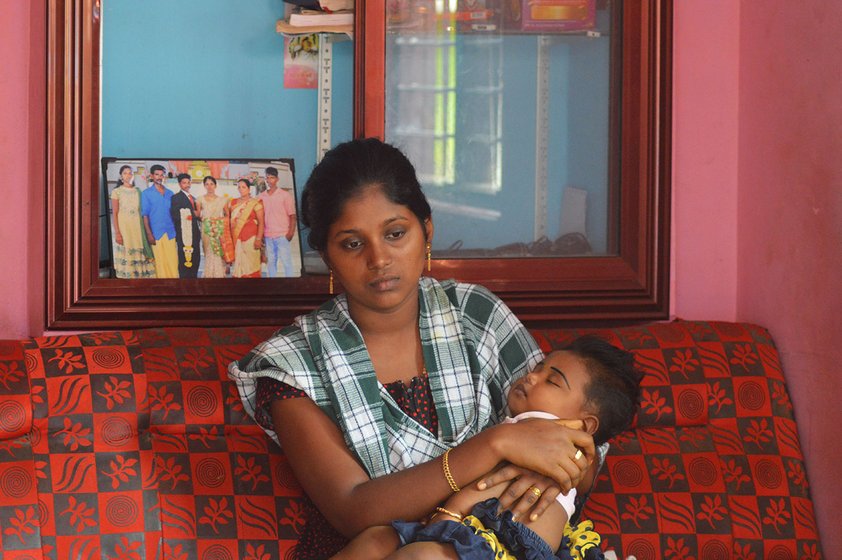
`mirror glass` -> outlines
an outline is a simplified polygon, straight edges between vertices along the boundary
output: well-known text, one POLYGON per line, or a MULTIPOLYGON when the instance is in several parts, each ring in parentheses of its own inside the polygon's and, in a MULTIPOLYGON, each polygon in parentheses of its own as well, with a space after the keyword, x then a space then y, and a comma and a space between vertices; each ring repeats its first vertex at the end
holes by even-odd
MULTIPOLYGON (((353 42, 343 35, 321 34, 306 38, 281 36, 276 30, 276 22, 283 17, 287 5, 279 0, 250 0, 247 4, 221 0, 106 0, 102 2, 101 51, 101 157, 139 162, 133 172, 135 186, 143 192, 151 182, 150 167, 156 161, 180 161, 184 169, 167 169, 166 186, 177 193, 179 172, 190 173, 196 196, 204 193, 202 179, 211 168, 201 163, 213 160, 236 162, 220 169, 240 169, 242 162, 292 160, 299 193, 315 163, 320 148, 317 121, 319 96, 329 95, 329 146, 352 138, 353 125, 353 42), (330 49, 319 47, 329 41, 330 49)), ((116 181, 102 181, 100 208, 100 277, 114 277, 113 248, 114 233, 111 197, 116 181)), ((260 186, 253 185, 252 197, 260 186)), ((268 275, 265 264, 261 275, 268 275)))
POLYGON ((387 3, 386 81, 386 139, 404 149, 416 166, 431 203, 437 224, 433 256, 445 258, 604 256, 617 254, 618 186, 612 172, 618 150, 611 151, 612 122, 620 122, 612 113, 619 105, 619 92, 612 89, 612 49, 612 34, 619 18, 611 16, 618 3, 589 0, 531 0, 434 2, 426 0, 404 0, 387 3))

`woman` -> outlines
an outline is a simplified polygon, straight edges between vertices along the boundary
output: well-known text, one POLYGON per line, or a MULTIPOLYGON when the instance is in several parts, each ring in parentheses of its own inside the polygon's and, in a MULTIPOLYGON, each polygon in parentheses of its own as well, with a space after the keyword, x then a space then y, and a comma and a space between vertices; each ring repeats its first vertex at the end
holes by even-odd
POLYGON ((276 334, 228 369, 237 384, 246 409, 280 443, 300 484, 313 503, 298 549, 298 558, 325 558, 338 551, 350 537, 371 526, 397 519, 419 519, 457 490, 506 461, 521 467, 505 467, 485 482, 492 484, 518 477, 504 506, 525 513, 538 498, 535 513, 542 513, 561 490, 568 490, 580 480, 595 452, 591 436, 544 420, 484 428, 505 416, 505 395, 513 380, 528 372, 543 356, 530 334, 497 297, 478 286, 421 277, 433 234, 431 212, 411 164, 400 151, 374 138, 343 143, 327 153, 308 179, 302 198, 304 224, 310 228, 308 243, 318 251, 345 292, 276 334))
POLYGON ((134 186, 132 168, 124 164, 119 171, 121 184, 112 191, 111 198, 115 239, 114 266, 117 277, 134 279, 139 278, 155 278, 154 262, 152 252, 145 235, 141 212, 141 202, 140 191, 134 186))
POLYGON ((227 202, 225 198, 216 195, 217 182, 213 176, 206 176, 203 181, 207 193, 197 201, 202 221, 202 246, 204 263, 203 278, 224 278, 226 274, 227 263, 231 263, 234 258, 233 244, 231 236, 227 202))
POLYGON ((229 209, 231 228, 231 234, 235 245, 232 275, 236 277, 257 278, 261 273, 261 251, 263 243, 264 219, 263 203, 258 199, 250 196, 250 182, 246 179, 240 179, 237 184, 240 197, 231 201, 229 209))

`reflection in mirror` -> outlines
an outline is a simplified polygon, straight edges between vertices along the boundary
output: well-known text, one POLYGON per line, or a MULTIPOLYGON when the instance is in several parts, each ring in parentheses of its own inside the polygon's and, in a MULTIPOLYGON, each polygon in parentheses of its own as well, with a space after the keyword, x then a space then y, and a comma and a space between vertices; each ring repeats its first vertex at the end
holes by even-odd
POLYGON ((483 1, 469 3, 477 7, 466 12, 464 5, 406 0, 387 12, 386 75, 386 140, 402 147, 415 164, 431 202, 437 224, 434 257, 443 258, 617 255, 617 186, 612 179, 610 128, 612 108, 620 105, 611 99, 611 8, 618 3, 598 3, 594 0, 569 1, 570 10, 543 14, 500 12, 482 9, 483 1))
MULTIPOLYGON (((320 87, 327 85, 331 97, 329 122, 332 145, 352 138, 353 96, 353 41, 336 41, 332 46, 327 83, 318 75, 320 51, 309 40, 307 49, 298 48, 300 41, 291 41, 276 32, 275 22, 283 17, 284 3, 277 0, 252 0, 246 5, 226 0, 110 0, 102 3, 101 70, 101 157, 111 158, 177 159, 183 161, 202 161, 222 158, 241 160, 275 160, 286 157, 295 161, 295 183, 302 186, 315 163, 319 149, 317 142, 317 107, 320 87)), ((99 225, 101 275, 110 275, 113 232, 109 218, 110 195, 104 182, 101 189, 99 225)), ((198 190, 203 179, 188 169, 198 190)), ((147 181, 140 181, 138 186, 143 190, 147 181)))

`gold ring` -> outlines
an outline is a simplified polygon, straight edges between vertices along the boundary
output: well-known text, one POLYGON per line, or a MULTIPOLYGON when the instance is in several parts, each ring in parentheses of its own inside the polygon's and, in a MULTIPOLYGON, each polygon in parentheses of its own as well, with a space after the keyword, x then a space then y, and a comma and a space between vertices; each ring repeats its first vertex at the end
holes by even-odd
POLYGON ((538 488, 534 486, 530 486, 529 490, 536 498, 540 498, 541 494, 542 496, 543 491, 538 488))
POLYGON ((575 456, 574 454, 574 459, 577 460, 581 459, 583 455, 583 453, 581 449, 577 449, 575 456))

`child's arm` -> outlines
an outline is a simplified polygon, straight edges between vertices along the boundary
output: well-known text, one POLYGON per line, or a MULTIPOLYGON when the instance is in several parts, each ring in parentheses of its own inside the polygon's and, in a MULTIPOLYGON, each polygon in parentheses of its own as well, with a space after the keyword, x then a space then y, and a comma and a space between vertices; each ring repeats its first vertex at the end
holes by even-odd
MULTIPOLYGON (((536 519, 543 514, 546 509, 555 502, 557 497, 562 491, 557 482, 553 481, 534 472, 509 463, 490 472, 475 485, 479 489, 496 486, 503 483, 509 483, 508 490, 500 496, 500 503, 504 508, 523 515, 528 513, 531 519, 536 519), (528 490, 533 486, 543 491, 539 498, 534 498, 528 490)), ((570 458, 576 463, 579 468, 583 468, 584 478, 574 486, 582 492, 582 488, 589 489, 592 482, 592 477, 586 481, 593 466, 592 459, 587 453, 580 448, 573 448, 578 453, 570 458)), ((571 420, 559 419, 554 423, 575 430, 582 430, 585 424, 580 420, 571 420)), ((536 421, 534 419, 521 419, 520 424, 536 421)))
POLYGON ((341 551, 331 558, 331 560, 377 560, 385 558, 398 549, 400 545, 400 541, 396 532, 390 525, 371 527, 361 532, 348 543, 341 551))
MULTIPOLYGON (((552 550, 557 550, 561 542, 565 525, 568 519, 567 513, 559 503, 554 501, 537 519, 533 520, 525 518, 516 520, 526 525, 548 543, 552 550)), ((472 484, 451 496, 441 508, 465 517, 469 515, 474 505, 490 498, 499 498, 508 486, 504 483, 482 490, 476 489, 476 484, 472 484)), ((446 513, 438 512, 431 518, 431 522, 455 519, 446 513)))
MULTIPOLYGON (((567 511, 554 499, 547 507, 540 512, 534 509, 532 515, 519 520, 515 515, 514 519, 526 525, 542 538, 555 551, 559 548, 568 516, 567 511)), ((480 490, 477 486, 477 481, 454 494, 445 502, 443 509, 457 514, 463 517, 469 514, 475 504, 491 498, 499 498, 508 486, 502 483, 480 490)), ((556 423, 572 429, 579 430, 583 429, 583 422, 579 420, 572 420, 558 419, 556 423)), ((431 517, 431 522, 452 518, 448 513, 439 511, 431 517)), ((594 473, 592 464, 587 477, 588 483, 592 484, 594 473)), ((538 501, 538 497, 526 497, 533 505, 538 501)), ((479 480, 485 480, 500 469, 496 469, 479 480)))

